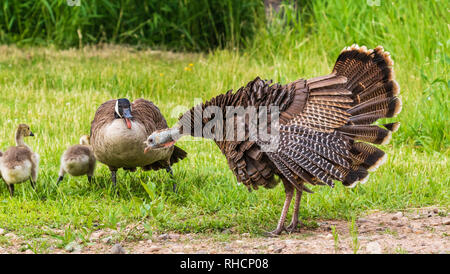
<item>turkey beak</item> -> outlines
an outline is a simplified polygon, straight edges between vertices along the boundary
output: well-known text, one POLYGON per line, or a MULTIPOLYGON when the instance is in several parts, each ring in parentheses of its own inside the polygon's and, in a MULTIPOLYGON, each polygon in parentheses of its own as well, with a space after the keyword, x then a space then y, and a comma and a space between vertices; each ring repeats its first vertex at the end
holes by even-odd
POLYGON ((128 130, 129 129, 131 129, 131 120, 129 120, 133 118, 133 116, 131 114, 131 110, 128 108, 124 108, 123 111, 123 116, 126 122, 128 130))
POLYGON ((153 133, 152 135, 148 137, 146 141, 144 141, 144 143, 146 146, 144 150, 144 154, 145 154, 150 150, 154 149, 155 147, 155 141, 154 141, 156 137, 155 137, 153 133))
POLYGON ((159 148, 158 147, 157 145, 148 143, 146 140, 145 142, 143 143, 147 145, 144 150, 144 154, 145 154, 149 151, 155 149, 159 148))

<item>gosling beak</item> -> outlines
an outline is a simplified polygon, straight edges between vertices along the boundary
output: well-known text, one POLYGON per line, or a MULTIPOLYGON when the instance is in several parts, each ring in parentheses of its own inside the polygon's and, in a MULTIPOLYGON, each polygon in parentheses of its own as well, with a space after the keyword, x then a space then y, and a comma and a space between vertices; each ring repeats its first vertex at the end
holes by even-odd
POLYGON ((123 116, 126 122, 128 130, 129 129, 131 129, 131 120, 129 120, 133 118, 133 116, 131 114, 131 112, 129 108, 124 108, 123 111, 123 116))
POLYGON ((35 136, 31 131, 29 136, 35 136))

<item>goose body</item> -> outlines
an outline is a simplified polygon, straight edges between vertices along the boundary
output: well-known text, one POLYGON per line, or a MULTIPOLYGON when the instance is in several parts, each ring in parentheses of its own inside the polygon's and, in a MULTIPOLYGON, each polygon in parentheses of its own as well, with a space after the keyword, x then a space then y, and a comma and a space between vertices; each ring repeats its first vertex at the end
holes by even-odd
POLYGON ((7 184, 14 184, 21 183, 29 179, 31 175, 32 161, 30 158, 31 154, 26 150, 22 148, 18 147, 19 148, 14 148, 14 153, 11 149, 9 155, 14 155, 13 157, 6 158, 4 159, 4 163, 2 163, 2 176, 7 184), (15 159, 11 159, 14 157, 15 159))
POLYGON ((132 104, 126 99, 120 99, 116 100, 110 100, 104 103, 99 107, 91 124, 91 143, 96 159, 108 166, 111 171, 112 180, 115 184, 116 178, 116 171, 120 168, 128 170, 135 171, 138 166, 146 170, 164 168, 169 171, 172 164, 184 158, 186 154, 183 150, 175 146, 144 152, 145 146, 144 142, 151 133, 167 128, 167 123, 160 111, 152 102, 142 99, 135 100, 132 104))
POLYGON ((61 165, 59 174, 58 183, 62 180, 65 174, 67 173, 73 176, 78 176, 87 175, 89 181, 91 181, 95 168, 96 164, 96 160, 93 152, 91 147, 89 143, 89 136, 82 136, 80 140, 80 144, 74 145, 68 148, 63 154, 61 158, 61 165))
POLYGON ((88 173, 89 169, 89 165, 90 159, 88 155, 82 154, 84 155, 77 155, 76 158, 67 158, 67 155, 62 162, 62 167, 65 172, 73 176, 80 176, 85 175, 88 173))
POLYGON ((16 134, 16 145, 7 149, 0 158, 0 174, 7 185, 11 196, 14 194, 14 185, 29 180, 34 188, 37 178, 39 163, 39 155, 35 153, 23 142, 23 137, 34 136, 28 125, 22 124, 18 127, 16 134))

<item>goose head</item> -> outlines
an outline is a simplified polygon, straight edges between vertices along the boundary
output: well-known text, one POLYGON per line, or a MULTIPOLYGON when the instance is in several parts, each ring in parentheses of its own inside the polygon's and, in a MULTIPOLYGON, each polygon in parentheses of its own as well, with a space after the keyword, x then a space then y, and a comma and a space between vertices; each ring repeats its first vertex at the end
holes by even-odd
POLYGON ((29 126, 25 124, 19 124, 18 128, 17 129, 15 138, 16 140, 16 145, 19 146, 26 146, 24 142, 24 139, 25 137, 34 136, 33 132, 31 131, 29 126))
POLYGON ((125 98, 121 98, 116 100, 115 111, 115 118, 118 119, 124 119, 128 129, 131 129, 131 120, 133 117, 131 113, 132 109, 131 104, 129 100, 125 98))
POLYGON ((17 136, 23 137, 34 136, 33 132, 31 131, 29 126, 25 124, 19 124, 19 125, 17 129, 16 136, 17 136))

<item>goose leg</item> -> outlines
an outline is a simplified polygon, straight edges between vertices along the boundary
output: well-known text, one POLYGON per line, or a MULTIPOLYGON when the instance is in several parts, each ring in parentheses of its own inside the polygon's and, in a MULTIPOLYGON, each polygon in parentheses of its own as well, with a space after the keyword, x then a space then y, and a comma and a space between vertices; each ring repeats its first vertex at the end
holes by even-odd
MULTIPOLYGON (((173 171, 171 167, 172 166, 168 166, 166 169, 166 173, 167 171, 171 176, 172 178, 173 176, 173 171)), ((173 184, 173 192, 177 192, 176 191, 177 186, 175 182, 173 184)))
POLYGON ((166 172, 170 173, 171 176, 173 176, 173 171, 171 167, 172 166, 168 166, 166 169, 166 172))
POLYGON ((60 176, 59 176, 56 184, 58 185, 63 179, 64 177, 64 175, 60 176))
POLYGON ((31 175, 30 181, 33 189, 35 189, 35 184, 37 180, 38 167, 37 166, 34 162, 33 164, 32 162, 31 175))
POLYGON ((87 174, 89 184, 90 182, 91 184, 92 178, 94 174, 96 163, 94 156, 92 156, 89 163, 89 168, 87 174))
POLYGON ((14 185, 12 184, 7 184, 9 192, 10 192, 10 197, 13 197, 14 191, 14 185))
POLYGON ((302 195, 302 190, 300 193, 297 189, 296 194, 296 196, 294 206, 294 211, 293 213, 291 222, 287 228, 288 233, 292 233, 296 231, 299 221, 299 207, 302 195))
POLYGON ((116 187, 116 173, 117 169, 115 168, 109 167, 109 168, 111 172, 111 179, 113 183, 114 187, 116 187))
POLYGON ((269 236, 279 236, 283 230, 287 230, 284 226, 284 224, 287 214, 294 192, 294 188, 289 182, 285 183, 283 179, 283 182, 285 189, 286 198, 283 207, 281 215, 276 229, 275 230, 268 233, 269 236))
POLYGON ((116 187, 116 171, 111 171, 111 179, 113 183, 114 187, 116 187))
POLYGON ((62 166, 61 166, 58 179, 56 184, 58 185, 63 179, 65 174, 65 171, 62 166))

